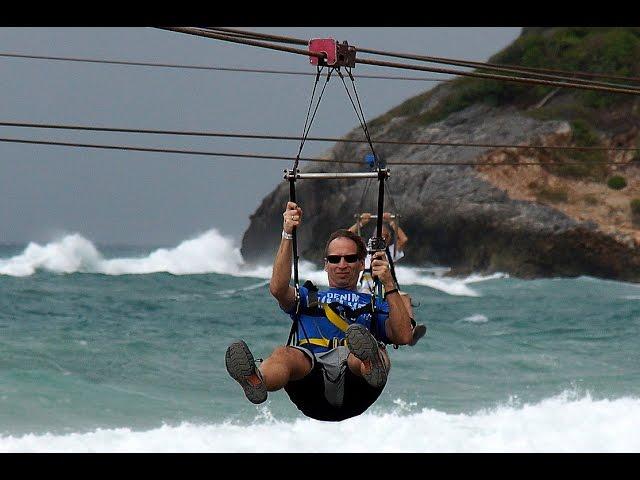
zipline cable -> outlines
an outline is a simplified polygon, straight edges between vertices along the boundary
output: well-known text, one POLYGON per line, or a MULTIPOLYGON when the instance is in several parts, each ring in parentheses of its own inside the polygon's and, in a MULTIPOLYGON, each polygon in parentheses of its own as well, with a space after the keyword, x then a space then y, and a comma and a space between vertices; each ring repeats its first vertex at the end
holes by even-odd
POLYGON ((210 31, 191 27, 158 27, 162 29, 185 34, 204 37, 231 42, 232 43, 237 43, 290 53, 307 56, 307 57, 312 56, 321 59, 325 58, 325 55, 300 49, 272 44, 245 38, 241 38, 228 35, 217 34, 210 31))
MULTIPOLYGON (((88 63, 132 66, 155 67, 181 69, 206 70, 215 71, 269 74, 308 76, 314 76, 317 74, 310 72, 250 68, 228 67, 220 67, 201 65, 175 64, 164 63, 109 60, 71 57, 66 57, 35 55, 8 53, 0 53, 0 57, 24 59, 30 59, 88 63)), ((418 77, 410 77, 404 76, 359 74, 354 76, 358 78, 411 81, 441 82, 446 79, 440 78, 418 77)))
POLYGON ((448 59, 437 57, 405 54, 368 49, 358 49, 358 51, 371 54, 389 56, 399 58, 409 59, 433 63, 466 67, 507 73, 528 74, 543 79, 565 81, 587 85, 609 87, 640 90, 640 88, 633 86, 616 83, 608 82, 595 81, 565 76, 543 73, 538 73, 515 67, 493 66, 489 66, 481 62, 460 61, 452 59, 448 59))
MULTIPOLYGON (((527 84, 551 86, 615 93, 619 93, 635 95, 640 95, 640 89, 626 88, 615 88, 581 83, 563 82, 539 79, 490 74, 478 72, 469 72, 458 70, 398 63, 356 58, 355 63, 403 69, 441 73, 480 78, 527 84)), ((163 29, 191 35, 206 37, 234 43, 238 43, 302 55, 323 58, 324 55, 305 50, 288 47, 242 38, 218 34, 191 27, 163 27, 163 29)))
MULTIPOLYGON (((494 63, 452 59, 450 58, 401 53, 370 49, 362 48, 355 46, 356 50, 361 52, 384 56, 388 56, 429 62, 498 71, 521 73, 538 74, 558 79, 568 79, 577 76, 581 76, 595 78, 608 78, 632 82, 640 82, 640 77, 629 77, 613 74, 538 68, 521 66, 509 64, 498 64, 494 63), (563 74, 562 76, 552 75, 557 73, 563 74)), ((272 41, 302 45, 306 45, 307 41, 291 37, 273 35, 228 28, 217 28, 207 28, 206 30, 222 31, 230 35, 237 35, 246 38, 259 38, 272 41)), ((607 85, 607 82, 593 82, 596 84, 607 85)), ((615 85, 621 86, 618 84, 608 84, 615 85)))
POLYGON ((640 89, 620 88, 605 87, 578 83, 550 81, 551 80, 535 79, 482 73, 478 72, 471 72, 433 67, 424 67, 416 65, 405 64, 393 62, 385 62, 366 59, 356 59, 356 63, 388 67, 393 68, 451 74, 455 75, 496 80, 534 85, 540 85, 596 91, 611 93, 619 93, 635 95, 640 95, 640 89))
MULTIPOLYGON (((303 137, 295 136, 256 134, 225 132, 144 129, 108 127, 62 124, 53 124, 18 122, 0 122, 0 127, 36 128, 121 133, 135 133, 159 135, 194 136, 222 138, 234 138, 297 141, 301 141, 303 137)), ((561 150, 592 151, 640 151, 640 147, 602 146, 548 145, 496 144, 487 143, 423 141, 407 141, 376 139, 370 139, 375 144, 381 144, 411 146, 431 146, 477 148, 501 148, 524 149, 561 150)), ((345 143, 368 143, 368 140, 351 139, 330 137, 312 137, 306 136, 305 141, 345 143)))
MULTIPOLYGON (((295 161, 297 157, 274 155, 234 153, 228 152, 216 152, 192 150, 168 149, 119 145, 90 144, 78 143, 23 139, 0 137, 0 143, 10 143, 72 147, 145 152, 226 157, 265 159, 289 161, 295 161)), ((638 165, 635 163, 608 161, 578 162, 489 162, 454 162, 432 161, 404 161, 394 162, 388 161, 387 166, 423 165, 428 166, 521 166, 544 165, 548 166, 569 165, 614 165, 623 166, 638 165)), ((300 162, 338 163, 364 165, 361 161, 343 160, 327 158, 311 158, 299 157, 300 162)))

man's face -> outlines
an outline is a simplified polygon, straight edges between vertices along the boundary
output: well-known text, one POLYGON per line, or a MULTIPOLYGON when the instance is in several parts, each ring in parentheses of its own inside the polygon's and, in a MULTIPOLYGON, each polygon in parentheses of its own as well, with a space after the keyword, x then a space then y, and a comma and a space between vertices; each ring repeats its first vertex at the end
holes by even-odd
POLYGON ((340 237, 335 239, 329 244, 327 257, 337 255, 341 256, 339 263, 331 263, 325 259, 325 270, 328 274, 329 286, 333 288, 356 289, 358 278, 360 273, 364 268, 364 260, 357 260, 351 264, 343 257, 357 254, 357 245, 353 240, 344 237, 340 237))

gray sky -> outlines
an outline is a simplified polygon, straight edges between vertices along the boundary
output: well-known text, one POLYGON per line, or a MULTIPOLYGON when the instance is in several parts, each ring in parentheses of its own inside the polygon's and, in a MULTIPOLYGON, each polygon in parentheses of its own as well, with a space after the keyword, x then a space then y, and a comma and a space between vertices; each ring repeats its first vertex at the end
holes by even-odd
MULTIPOLYGON (((0 243, 48 242, 63 233, 77 232, 99 244, 170 246, 213 227, 239 240, 261 199, 282 180, 282 171, 292 163, 283 161, 207 157, 0 143, 0 243)), ((301 134, 314 77, 204 71, 0 58, 1 121, 72 124, 134 128, 217 131, 293 135, 301 134)), ((314 71, 306 57, 149 28, 0 28, 0 53, 9 53, 234 67, 314 71)), ((365 48, 483 61, 513 41, 520 34, 521 27, 429 27, 419 28, 245 27, 252 30, 302 38, 333 37, 365 48)), ((170 148, 295 156, 299 143, 268 140, 246 140, 59 131, 0 127, 0 137, 170 148)), ((356 79, 356 86, 368 121, 409 98, 437 85, 429 82, 356 79)), ((341 136, 359 124, 340 81, 330 81, 312 128, 310 136, 341 136)), ((434 74, 357 65, 353 73, 438 77, 434 74)), ((331 145, 308 141, 302 155, 315 157, 331 145)))

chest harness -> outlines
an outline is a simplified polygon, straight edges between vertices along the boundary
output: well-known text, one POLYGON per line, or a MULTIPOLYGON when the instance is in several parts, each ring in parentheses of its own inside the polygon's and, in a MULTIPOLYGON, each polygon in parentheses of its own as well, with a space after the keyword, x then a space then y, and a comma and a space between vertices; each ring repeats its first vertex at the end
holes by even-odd
POLYGON ((335 337, 330 339, 323 337, 309 337, 300 320, 301 316, 324 318, 344 333, 352 323, 356 322, 360 315, 369 314, 371 319, 369 329, 375 338, 378 330, 377 321, 377 311, 374 294, 370 294, 370 302, 363 306, 355 309, 337 302, 321 303, 318 298, 318 288, 309 280, 303 285, 308 291, 308 303, 304 306, 300 300, 292 325, 287 345, 316 345, 332 349, 345 344, 345 338, 335 337), (302 327, 304 338, 299 338, 298 326, 302 327))

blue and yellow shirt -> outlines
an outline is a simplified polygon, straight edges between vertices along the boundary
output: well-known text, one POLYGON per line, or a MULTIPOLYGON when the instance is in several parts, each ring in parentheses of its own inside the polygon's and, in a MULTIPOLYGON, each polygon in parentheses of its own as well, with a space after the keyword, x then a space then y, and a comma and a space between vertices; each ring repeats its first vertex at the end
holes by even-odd
MULTIPOLYGON (((334 338, 341 340, 345 338, 345 331, 350 323, 359 323, 370 329, 372 318, 372 313, 361 313, 355 319, 351 318, 350 312, 371 304, 371 295, 350 290, 331 288, 327 290, 321 290, 317 292, 318 302, 321 306, 317 309, 309 309, 309 290, 303 285, 300 289, 301 312, 298 325, 298 332, 299 345, 309 349, 316 353, 321 353, 329 350, 334 347, 332 343, 334 338), (329 313, 333 321, 328 318, 323 307, 326 304, 330 305, 334 314, 329 313)), ((385 324, 389 314, 388 303, 376 297, 375 304, 377 327, 376 338, 387 344, 393 343, 386 337, 385 324)), ((292 310, 286 311, 293 320, 295 313, 295 306, 292 310)))

